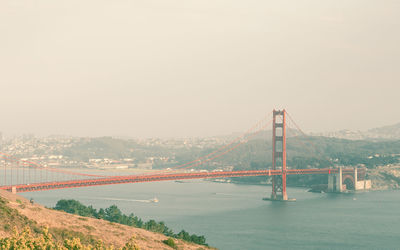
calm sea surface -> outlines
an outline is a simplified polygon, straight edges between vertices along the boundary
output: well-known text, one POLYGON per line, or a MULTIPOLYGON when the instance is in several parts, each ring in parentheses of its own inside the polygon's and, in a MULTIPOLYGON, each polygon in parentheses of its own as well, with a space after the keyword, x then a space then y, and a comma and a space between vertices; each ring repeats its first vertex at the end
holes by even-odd
POLYGON ((25 193, 21 195, 52 208, 59 199, 76 199, 87 205, 92 205, 97 208, 104 208, 115 204, 125 213, 133 213, 146 220, 153 218, 163 222, 176 231, 183 229, 199 235, 205 235, 208 243, 220 249, 384 249, 400 249, 400 191, 371 192, 356 194, 341 194, 343 195, 309 193, 306 189, 296 188, 288 188, 289 197, 297 198, 297 202, 277 202, 263 201, 262 197, 269 196, 270 187, 251 185, 240 185, 202 181, 192 181, 181 183, 171 181, 164 182, 128 184, 25 193), (159 198, 157 204, 148 201, 155 197, 159 198))

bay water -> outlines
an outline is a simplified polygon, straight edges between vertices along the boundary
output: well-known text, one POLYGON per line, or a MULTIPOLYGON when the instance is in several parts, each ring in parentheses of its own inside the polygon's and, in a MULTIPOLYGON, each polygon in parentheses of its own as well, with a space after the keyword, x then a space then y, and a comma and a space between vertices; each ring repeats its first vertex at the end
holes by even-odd
POLYGON ((75 199, 86 205, 92 205, 96 208, 105 208, 115 204, 126 214, 133 213, 145 220, 153 219, 164 222, 176 232, 183 229, 192 234, 205 235, 208 245, 222 249, 400 249, 400 191, 375 191, 353 194, 339 194, 311 193, 303 188, 288 188, 289 198, 296 198, 297 202, 275 202, 262 200, 262 198, 270 195, 271 187, 256 185, 240 185, 228 183, 218 183, 200 180, 179 182, 171 181, 166 182, 140 183, 103 186, 21 193, 22 195, 48 207, 54 207, 59 199, 75 199), (156 197, 160 202, 151 202, 156 197))

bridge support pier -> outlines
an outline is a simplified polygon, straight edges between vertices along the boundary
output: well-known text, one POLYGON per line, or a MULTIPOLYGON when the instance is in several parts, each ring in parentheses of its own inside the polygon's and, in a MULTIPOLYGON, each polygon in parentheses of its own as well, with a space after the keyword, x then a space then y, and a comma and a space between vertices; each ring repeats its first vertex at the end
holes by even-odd
POLYGON ((273 110, 273 131, 272 145, 273 149, 272 162, 272 169, 275 170, 280 169, 283 173, 280 175, 272 177, 272 192, 270 200, 287 201, 288 199, 286 188, 286 133, 286 110, 273 110))
POLYGON ((342 167, 339 167, 338 172, 338 173, 328 175, 328 192, 343 192, 342 173, 342 167))
POLYGON ((357 190, 358 188, 358 171, 356 166, 354 169, 354 190, 357 190))
POLYGON ((344 177, 343 174, 343 169, 344 168, 340 167, 339 168, 335 174, 329 174, 328 177, 328 187, 327 191, 330 192, 335 192, 339 193, 348 191, 367 190, 371 188, 371 181, 361 177, 361 179, 359 182, 358 178, 358 171, 357 167, 354 168, 352 173, 350 173, 349 169, 346 170, 345 175, 344 177), (348 181, 350 180, 351 182, 348 181))
POLYGON ((330 192, 334 192, 335 190, 335 178, 336 178, 335 174, 328 174, 328 190, 326 191, 330 192))
POLYGON ((342 167, 339 167, 338 172, 339 173, 332 174, 328 174, 328 187, 327 191, 330 192, 343 192, 342 173, 342 167))
POLYGON ((336 192, 340 192, 339 193, 343 192, 343 182, 342 171, 342 167, 339 167, 339 172, 340 173, 336 174, 336 192))

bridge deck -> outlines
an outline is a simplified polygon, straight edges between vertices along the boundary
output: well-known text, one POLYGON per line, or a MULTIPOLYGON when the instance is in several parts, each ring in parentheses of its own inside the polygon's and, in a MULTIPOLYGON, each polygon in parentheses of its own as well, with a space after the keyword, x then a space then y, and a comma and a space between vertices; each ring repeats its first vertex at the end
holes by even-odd
MULTIPOLYGON (((194 179, 221 178, 232 177, 255 176, 268 176, 281 175, 283 170, 249 170, 247 171, 233 171, 211 172, 181 173, 158 174, 146 175, 110 176, 112 177, 79 180, 63 181, 39 183, 27 184, 21 184, 9 186, 0 186, 0 189, 11 191, 14 188, 16 192, 27 192, 48 190, 55 189, 73 188, 82 187, 105 185, 146 182, 163 181, 177 180, 194 179)), ((286 175, 320 174, 329 174, 338 173, 338 169, 326 169, 296 169, 286 170, 286 175)), ((343 173, 352 173, 354 169, 343 169, 343 173)))

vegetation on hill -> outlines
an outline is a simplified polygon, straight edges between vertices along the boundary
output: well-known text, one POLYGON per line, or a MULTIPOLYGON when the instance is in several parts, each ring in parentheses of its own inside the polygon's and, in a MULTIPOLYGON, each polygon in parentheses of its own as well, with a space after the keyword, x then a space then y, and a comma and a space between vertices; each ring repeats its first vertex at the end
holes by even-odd
MULTIPOLYGON (((47 228, 44 228, 39 235, 32 234, 29 227, 25 227, 22 232, 18 232, 16 228, 12 236, 0 239, 0 249, 19 249, 52 250, 73 250, 77 249, 90 250, 111 250, 115 248, 112 246, 105 246, 100 240, 94 245, 81 243, 80 238, 75 238, 67 239, 60 243, 53 239, 52 234, 50 234, 47 228)), ((123 250, 138 250, 140 249, 135 242, 133 237, 125 245, 125 246, 119 249, 123 250)))
POLYGON ((91 206, 86 206, 78 201, 74 200, 65 200, 63 199, 58 201, 54 209, 64 211, 68 213, 80 215, 81 216, 90 217, 107 220, 108 221, 126 225, 136 227, 142 228, 154 232, 161 233, 169 237, 172 237, 194 243, 207 246, 205 236, 198 236, 194 234, 190 235, 187 231, 183 230, 176 234, 162 222, 157 222, 154 220, 150 220, 146 222, 143 221, 132 213, 133 214, 127 215, 123 214, 117 206, 113 205, 105 209, 100 208, 99 210, 95 209, 91 206))
MULTIPOLYGON (((287 139, 287 166, 291 169, 326 168, 336 166, 363 166, 370 169, 374 169, 378 166, 384 166, 390 164, 398 164, 400 161, 400 140, 396 141, 357 141, 341 139, 321 137, 292 137, 287 139)), ((270 141, 262 140, 253 140, 238 148, 234 154, 228 155, 220 160, 235 166, 234 170, 263 169, 271 168, 272 156, 272 146, 270 141)), ((301 175, 297 176, 288 176, 288 184, 296 186, 307 186, 326 183, 326 176, 314 175, 301 175)), ((243 177, 232 179, 236 182, 245 183, 262 183, 270 180, 265 177, 243 177)))
POLYGON ((168 249, 172 248, 179 249, 190 249, 194 250, 205 249, 214 249, 207 246, 197 244, 180 239, 171 238, 160 233, 151 232, 147 230, 108 221, 101 219, 86 217, 46 208, 36 203, 31 203, 23 197, 10 193, 6 191, 0 190, 0 249, 108 249, 149 249, 168 249))
MULTIPOLYGON (((355 165, 362 164, 370 168, 380 165, 395 163, 399 161, 398 156, 393 156, 400 153, 400 140, 382 140, 378 141, 362 140, 351 140, 314 136, 292 136, 287 139, 287 149, 288 165, 292 168, 323 167, 332 166, 332 164, 345 165, 355 165)), ((53 152, 65 155, 74 159, 87 160, 91 158, 110 158, 114 159, 129 158, 134 158, 138 161, 142 161, 149 157, 156 157, 174 158, 175 162, 154 162, 153 168, 165 168, 185 163, 206 155, 218 148, 211 147, 202 148, 198 147, 172 147, 153 145, 141 145, 132 140, 125 140, 108 137, 101 137, 99 138, 83 138, 71 147, 66 148, 59 152, 53 152)), ((262 169, 271 166, 272 145, 271 140, 267 137, 251 140, 218 158, 214 160, 201 165, 201 168, 212 169, 216 166, 224 166, 231 165, 236 167, 236 169, 253 169, 257 163, 262 169)))
MULTIPOLYGON (((113 246, 105 246, 103 242, 73 231, 65 229, 57 229, 44 227, 40 227, 36 222, 19 213, 18 210, 7 206, 7 201, 0 196, 0 223, 2 227, 2 231, 8 232, 13 231, 12 235, 9 237, 0 238, 0 249, 54 249, 58 250, 71 249, 113 249, 113 246)), ((140 248, 135 243, 134 238, 131 238, 122 249, 125 250, 136 250, 140 248)), ((20 207, 25 205, 19 200, 18 201, 20 207)))
MULTIPOLYGON (((382 165, 398 163, 400 154, 400 140, 396 141, 381 141, 377 142, 369 141, 357 141, 323 137, 290 137, 287 141, 287 165, 291 168, 297 169, 300 168, 321 168, 336 165, 356 166, 362 164, 369 168, 382 165)), ((237 169, 264 169, 271 166, 272 158, 272 146, 270 141, 262 140, 253 140, 242 146, 237 148, 234 153, 227 155, 220 160, 230 164, 234 164, 237 169)))
POLYGON ((7 201, 1 197, 0 198, 0 223, 3 230, 8 231, 13 230, 14 227, 21 229, 27 226, 35 232, 37 233, 41 231, 40 227, 36 224, 36 222, 29 219, 25 216, 21 215, 16 209, 11 208, 6 205, 7 201))

